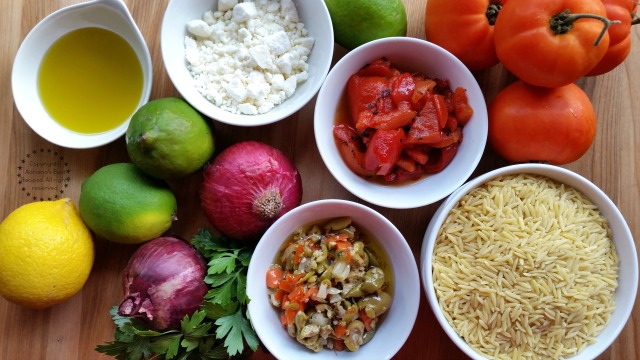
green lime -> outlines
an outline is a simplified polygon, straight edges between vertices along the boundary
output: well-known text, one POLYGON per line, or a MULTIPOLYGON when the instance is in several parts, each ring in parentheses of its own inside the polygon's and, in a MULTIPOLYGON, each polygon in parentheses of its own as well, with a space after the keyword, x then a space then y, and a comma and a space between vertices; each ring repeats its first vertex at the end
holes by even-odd
POLYGON ((335 42, 341 46, 350 50, 370 41, 386 37, 401 36, 406 36, 407 28, 407 20, 405 7, 401 0, 325 0, 333 25, 335 42))
POLYGON ((177 211, 177 201, 172 191, 164 181, 148 176, 132 163, 115 163, 100 168, 82 183, 79 201, 79 209, 81 217, 89 228, 97 235, 111 241, 130 244, 141 243, 156 238, 169 229, 177 211))
POLYGON ((211 127, 201 114, 185 101, 178 98, 167 97, 151 101, 139 108, 133 116, 126 132, 126 141, 128 153, 132 162, 147 174, 153 177, 166 180, 180 178, 194 173, 204 166, 214 153, 215 145, 214 138, 211 127))

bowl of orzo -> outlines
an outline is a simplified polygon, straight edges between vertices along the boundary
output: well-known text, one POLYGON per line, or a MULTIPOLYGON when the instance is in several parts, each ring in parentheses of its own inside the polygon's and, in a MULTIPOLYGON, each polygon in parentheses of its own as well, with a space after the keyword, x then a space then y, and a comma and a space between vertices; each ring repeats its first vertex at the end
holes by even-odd
POLYGON ((634 304, 638 283, 638 259, 632 235, 622 214, 604 192, 584 177, 561 167, 542 164, 518 164, 495 170, 467 182, 444 201, 434 215, 426 231, 421 252, 421 271, 423 286, 433 312, 446 333, 461 350, 473 359, 552 358, 593 359, 609 347, 626 324, 634 304))

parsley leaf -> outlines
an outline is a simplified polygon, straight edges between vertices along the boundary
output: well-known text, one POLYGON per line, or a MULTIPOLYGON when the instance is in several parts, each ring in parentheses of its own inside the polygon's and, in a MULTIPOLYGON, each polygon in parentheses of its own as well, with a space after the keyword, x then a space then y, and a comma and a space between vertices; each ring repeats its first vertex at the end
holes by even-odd
POLYGON ((207 261, 208 269, 205 281, 209 287, 199 310, 181 320, 180 329, 161 332, 149 328, 145 323, 132 318, 118 315, 118 306, 111 307, 110 313, 116 327, 114 335, 115 340, 95 347, 96 351, 112 356, 119 360, 134 360, 149 359, 153 353, 153 359, 183 360, 200 359, 225 359, 251 351, 257 351, 259 341, 248 319, 247 306, 249 299, 246 294, 247 272, 253 249, 231 241, 221 236, 214 236, 209 230, 202 228, 191 238, 191 244, 207 261))
POLYGON ((240 310, 234 314, 217 319, 214 324, 218 325, 216 332, 216 336, 218 339, 222 339, 226 337, 224 343, 230 356, 233 356, 242 352, 243 348, 243 338, 246 340, 248 345, 253 349, 257 349, 258 343, 257 337, 254 332, 249 321, 244 316, 241 310, 240 310))

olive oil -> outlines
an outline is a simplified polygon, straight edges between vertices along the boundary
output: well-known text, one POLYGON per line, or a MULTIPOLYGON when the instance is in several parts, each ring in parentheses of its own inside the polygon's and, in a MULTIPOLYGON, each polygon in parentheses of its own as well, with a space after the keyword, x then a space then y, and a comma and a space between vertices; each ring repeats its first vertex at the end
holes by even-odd
POLYGON ((134 51, 127 41, 112 31, 100 28, 88 27, 72 31, 59 38, 46 52, 39 69, 38 78, 38 91, 46 111, 60 124, 67 129, 80 133, 100 133, 113 129, 125 122, 135 111, 142 95, 143 85, 142 67, 134 51))

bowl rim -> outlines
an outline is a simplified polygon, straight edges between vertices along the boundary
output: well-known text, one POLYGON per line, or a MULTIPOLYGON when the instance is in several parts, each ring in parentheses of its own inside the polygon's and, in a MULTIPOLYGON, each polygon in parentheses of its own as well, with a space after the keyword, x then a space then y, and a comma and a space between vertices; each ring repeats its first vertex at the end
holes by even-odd
MULTIPOLYGON (((304 94, 294 100, 290 97, 273 109, 263 114, 250 115, 244 114, 235 114, 220 108, 203 97, 192 85, 188 80, 192 78, 187 69, 183 54, 177 56, 175 50, 177 46, 167 45, 174 37, 179 35, 183 42, 186 35, 186 22, 184 22, 184 31, 177 35, 171 30, 178 21, 172 14, 181 6, 186 6, 186 0, 170 0, 163 16, 160 33, 160 47, 162 58, 167 74, 178 93, 196 109, 204 115, 211 119, 224 124, 242 127, 252 127, 272 124, 285 119, 297 112, 309 103, 316 96, 328 73, 331 66, 334 47, 334 34, 328 9, 323 0, 293 0, 300 14, 299 3, 314 2, 322 11, 313 15, 328 25, 321 35, 324 39, 328 36, 327 43, 328 48, 315 51, 316 57, 328 56, 327 60, 322 62, 322 66, 316 69, 319 76, 314 84, 308 78, 301 86, 308 86, 304 94), (293 106, 281 106, 285 101, 295 100, 297 105, 293 106)), ((313 56, 320 35, 308 33, 315 38, 314 46, 309 57, 313 56)), ((308 31, 307 22, 301 19, 308 31)), ((208 0, 208 4, 218 0, 208 0)))
POLYGON ((487 105, 480 86, 472 72, 458 59, 444 48, 423 39, 408 37, 388 37, 375 40, 364 44, 349 52, 337 61, 329 73, 318 93, 314 115, 314 130, 317 148, 325 165, 336 181, 352 194, 369 203, 380 206, 393 209, 407 209, 420 207, 433 204, 445 198, 458 188, 473 174, 481 159, 485 149, 488 136, 488 126, 478 125, 474 132, 479 137, 477 141, 462 142, 457 152, 461 152, 462 146, 474 148, 476 152, 469 156, 471 160, 465 167, 460 176, 449 182, 446 190, 435 195, 429 194, 422 196, 403 197, 403 202, 396 201, 398 192, 393 189, 406 188, 417 190, 426 179, 437 176, 443 172, 431 175, 409 184, 404 184, 400 186, 381 184, 365 179, 351 173, 344 163, 336 164, 332 159, 334 151, 340 152, 336 149, 330 148, 333 144, 327 146, 321 145, 325 143, 325 126, 327 122, 323 120, 321 115, 325 99, 332 97, 329 89, 326 85, 335 79, 345 83, 341 88, 346 88, 346 80, 339 80, 337 71, 344 67, 349 67, 348 62, 361 62, 363 65, 372 60, 361 58, 362 52, 366 52, 373 48, 391 43, 427 48, 440 54, 455 64, 469 81, 469 86, 465 86, 466 90, 478 94, 478 106, 474 107, 474 118, 477 123, 488 123, 487 105), (344 169, 349 172, 348 179, 342 177, 343 173, 348 173, 344 169), (360 61, 353 61, 361 57, 360 61))
MULTIPOLYGON (((288 219, 308 212, 319 207, 337 209, 335 216, 341 216, 341 212, 354 209, 362 214, 362 216, 372 217, 384 227, 393 233, 395 238, 399 240, 392 245, 378 239, 378 243, 388 255, 392 264, 394 276, 394 300, 399 293, 403 293, 403 298, 407 303, 407 307, 396 311, 404 325, 401 332, 394 332, 395 338, 394 344, 385 346, 385 358, 389 359, 396 354, 404 344, 410 335, 416 320, 420 305, 420 284, 418 266, 412 251, 403 235, 391 221, 375 210, 362 204, 348 200, 336 199, 321 199, 302 204, 280 217, 265 233, 256 246, 253 254, 258 254, 265 251, 275 256, 280 246, 274 248, 273 242, 283 243, 286 239, 275 240, 272 236, 281 224, 289 221, 288 219), (389 251, 392 248, 397 250, 393 251, 404 260, 401 264, 393 263, 389 251), (403 265, 402 281, 398 281, 398 268, 403 265), (262 239, 274 239, 266 242, 262 239), (406 260, 410 258, 411 262, 406 260)), ((258 269, 258 265, 252 261, 248 270, 247 295, 251 300, 247 308, 251 318, 255 318, 251 313, 259 313, 265 309, 264 304, 255 304, 259 301, 267 302, 267 299, 260 299, 253 294, 260 295, 262 291, 256 287, 266 288, 263 282, 265 269, 258 269)), ((263 332, 262 323, 251 320, 257 335, 261 339, 261 343, 277 358, 285 359, 280 348, 276 347, 271 340, 272 334, 263 332)), ((309 357, 319 358, 332 357, 339 357, 354 358, 362 353, 356 352, 342 352, 338 355, 330 350, 324 349, 318 353, 309 352, 309 357)), ((290 337, 286 331, 282 330, 282 336, 290 337)), ((359 224, 369 230, 370 226, 364 225, 360 220, 359 224)), ((325 216, 319 216, 317 221, 328 218, 325 216)), ((301 352, 306 349, 300 345, 301 352)), ((392 304, 389 311, 395 308, 392 304)), ((274 308, 268 303, 270 309, 274 308)), ((380 325, 384 326, 385 320, 380 325)))
MULTIPOLYGON (((455 331, 444 316, 438 302, 433 285, 433 278, 431 268, 432 257, 438 230, 450 211, 460 199, 470 191, 490 180, 500 176, 522 173, 537 175, 541 175, 566 184, 581 192, 595 204, 610 222, 615 221, 621 238, 632 243, 633 239, 631 232, 623 216, 613 201, 598 187, 580 174, 556 165, 533 163, 521 163, 504 166, 485 173, 469 181, 455 191, 441 204, 432 217, 425 232, 420 253, 420 271, 423 289, 433 313, 444 331, 460 350, 473 359, 487 359, 483 355, 476 351, 463 339, 455 331)), ((606 350, 618 336, 630 317, 638 288, 638 278, 639 274, 637 252, 633 243, 628 252, 631 263, 623 268, 629 271, 629 281, 631 288, 625 288, 625 292, 622 296, 626 299, 631 299, 631 305, 621 309, 617 307, 613 314, 619 311, 619 321, 613 324, 610 319, 597 338, 609 327, 613 329, 607 341, 597 341, 593 344, 588 345, 583 351, 571 357, 571 359, 586 360, 596 357, 606 350), (586 354, 587 349, 591 350, 586 354)), ((615 294, 620 292, 620 283, 615 294)))
POLYGON ((56 10, 46 16, 33 27, 21 42, 13 60, 11 75, 11 86, 14 103, 22 118, 33 131, 44 139, 56 145, 72 149, 84 149, 98 147, 112 142, 121 137, 126 131, 131 117, 135 112, 120 125, 110 130, 98 133, 86 134, 76 132, 68 129, 57 123, 48 113, 39 100, 37 109, 33 110, 34 104, 29 100, 33 97, 40 99, 37 91, 37 84, 23 84, 22 74, 31 73, 37 74, 42 58, 50 46, 62 36, 77 29, 88 27, 95 27, 107 29, 122 37, 131 47, 139 61, 143 76, 142 89, 136 110, 150 99, 153 80, 153 67, 149 50, 147 44, 129 10, 123 2, 112 0, 93 0, 87 2, 67 5, 56 10), (100 8, 111 12, 111 16, 121 17, 131 27, 125 30, 117 29, 112 26, 86 18, 76 19, 73 23, 65 22, 65 18, 74 16, 83 12, 99 11, 100 8), (59 34, 52 37, 41 33, 52 27, 60 29, 59 34), (35 50, 34 46, 38 44, 44 36, 44 42, 48 44, 46 48, 35 50), (32 56, 34 51, 38 53, 36 60, 36 71, 31 70, 34 64, 32 56), (29 95, 33 86, 36 90, 36 95, 29 95), (55 137, 59 132, 65 135, 63 139, 55 137), (130 41, 128 34, 133 38, 134 42, 130 41))

